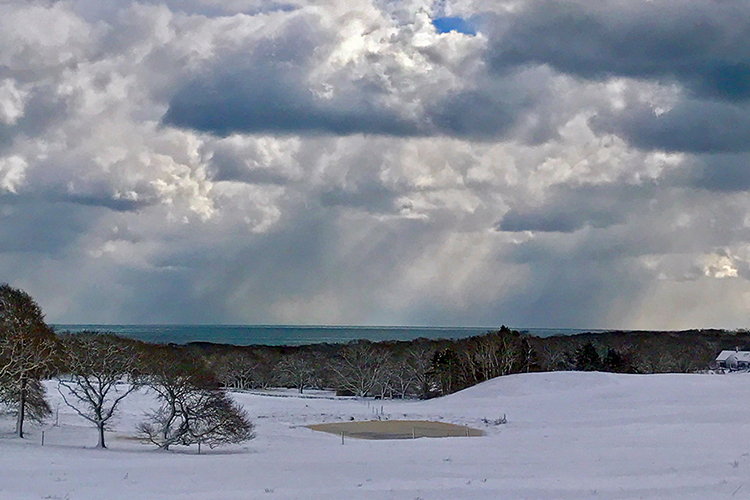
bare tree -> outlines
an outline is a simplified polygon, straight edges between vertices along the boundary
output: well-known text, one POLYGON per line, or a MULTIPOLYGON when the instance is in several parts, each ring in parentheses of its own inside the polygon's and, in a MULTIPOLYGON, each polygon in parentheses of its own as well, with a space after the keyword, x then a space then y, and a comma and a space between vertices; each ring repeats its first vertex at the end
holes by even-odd
POLYGON ((58 389, 65 403, 82 417, 95 425, 98 431, 98 448, 106 448, 104 431, 108 428, 109 421, 115 416, 117 407, 126 396, 138 388, 138 384, 132 375, 136 368, 136 351, 125 341, 114 336, 87 332, 62 337, 62 366, 65 373, 58 381, 58 389))
POLYGON ((309 387, 316 383, 316 371, 312 362, 304 353, 295 352, 284 356, 275 368, 277 379, 282 385, 291 386, 296 388, 301 395, 305 387, 309 387))
POLYGON ((472 340, 470 347, 464 355, 468 358, 467 363, 472 370, 474 381, 478 382, 517 372, 529 367, 533 353, 531 346, 518 334, 505 327, 498 331, 490 333, 472 340))
POLYGON ((408 364, 409 369, 413 378, 417 396, 424 399, 428 398, 432 389, 431 385, 430 374, 432 366, 432 361, 435 351, 433 347, 428 347, 416 346, 407 350, 408 364))
POLYGON ((219 385, 214 376, 200 364, 199 360, 167 348, 158 348, 152 350, 144 366, 146 383, 156 394, 161 406, 149 415, 149 419, 137 426, 143 436, 164 450, 175 444, 188 445, 195 443, 203 443, 211 447, 223 444, 237 443, 253 438, 253 427, 246 412, 233 401, 219 385))
POLYGON ((33 412, 40 416, 44 414, 48 408, 44 399, 43 391, 34 391, 34 387, 39 388, 38 382, 41 377, 48 375, 53 368, 55 336, 53 331, 45 323, 41 308, 27 293, 3 283, 0 287, 0 386, 6 398, 12 400, 10 406, 17 412, 16 427, 16 435, 22 438, 24 434, 24 422, 30 403, 35 403, 33 412), (34 392, 33 397, 29 398, 30 391, 34 392))
POLYGON ((492 376, 499 376, 513 373, 519 370, 524 360, 525 355, 519 337, 510 333, 503 333, 501 330, 500 334, 498 356, 498 364, 492 376))
POLYGON ((369 343, 360 341, 343 347, 339 352, 337 359, 333 361, 332 368, 337 375, 339 387, 360 397, 368 396, 380 382, 385 373, 387 360, 385 356, 369 343))
POLYGON ((256 383, 258 367, 256 362, 249 356, 241 352, 231 351, 231 352, 215 355, 209 358, 210 368, 216 375, 217 379, 224 387, 241 390, 246 390, 254 387, 256 383))
POLYGON ((552 339, 544 339, 540 350, 541 368, 544 371, 572 370, 573 368, 569 358, 566 344, 554 338, 552 339))
POLYGON ((381 389, 381 397, 397 397, 403 399, 413 394, 416 385, 416 381, 408 359, 390 360, 386 367, 387 376, 383 377, 383 381, 381 389))

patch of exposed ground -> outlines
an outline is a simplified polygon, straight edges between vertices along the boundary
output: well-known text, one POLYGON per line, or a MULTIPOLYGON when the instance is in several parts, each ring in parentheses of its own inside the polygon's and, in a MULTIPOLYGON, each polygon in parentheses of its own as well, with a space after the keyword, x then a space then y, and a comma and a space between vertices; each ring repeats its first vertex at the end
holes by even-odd
POLYGON ((360 421, 320 424, 308 425, 310 429, 339 435, 343 434, 347 437, 362 439, 411 439, 425 437, 439 438, 450 437, 476 437, 484 435, 483 431, 465 426, 441 422, 410 420, 374 420, 372 421, 360 421))

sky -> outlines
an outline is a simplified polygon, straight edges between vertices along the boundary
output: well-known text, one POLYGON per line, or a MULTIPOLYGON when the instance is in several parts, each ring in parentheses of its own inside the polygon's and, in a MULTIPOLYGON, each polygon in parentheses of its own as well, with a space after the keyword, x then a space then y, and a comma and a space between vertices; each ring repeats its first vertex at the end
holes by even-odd
POLYGON ((491 326, 656 329, 748 327, 750 306, 750 1, 364 0, 140 0, 0 0, 0 280, 30 292, 52 323, 174 323, 491 326))

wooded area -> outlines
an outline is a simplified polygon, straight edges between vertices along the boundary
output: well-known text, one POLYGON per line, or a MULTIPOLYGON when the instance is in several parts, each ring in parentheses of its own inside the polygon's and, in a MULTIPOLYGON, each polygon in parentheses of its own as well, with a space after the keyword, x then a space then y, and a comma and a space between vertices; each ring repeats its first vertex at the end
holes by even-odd
POLYGON ((309 389, 332 389, 341 395, 380 398, 429 398, 449 394, 492 378, 515 373, 566 370, 638 373, 693 372, 709 369, 719 350, 750 347, 749 331, 694 330, 679 332, 609 332, 539 338, 504 327, 480 336, 458 339, 371 342, 362 340, 345 344, 318 344, 303 346, 238 346, 204 343, 181 345, 151 344, 100 332, 56 333, 46 325, 40 308, 28 294, 3 284, 0 288, 0 403, 16 416, 16 434, 22 438, 25 419, 40 421, 52 414, 44 394, 43 379, 56 379, 64 401, 98 430, 98 447, 106 447, 104 433, 120 402, 134 390, 151 390, 159 404, 139 426, 141 437, 164 449, 174 445, 201 443, 211 446, 253 438, 253 427, 246 412, 237 406, 224 391, 288 387, 301 393, 309 389))

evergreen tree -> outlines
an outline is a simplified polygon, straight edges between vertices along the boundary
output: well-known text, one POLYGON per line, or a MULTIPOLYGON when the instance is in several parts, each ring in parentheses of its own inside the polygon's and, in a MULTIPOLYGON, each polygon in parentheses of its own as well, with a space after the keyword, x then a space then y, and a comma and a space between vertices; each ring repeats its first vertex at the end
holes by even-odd
POLYGON ((575 369, 579 371, 601 371, 603 367, 602 361, 595 346, 592 342, 588 342, 575 350, 575 369))

